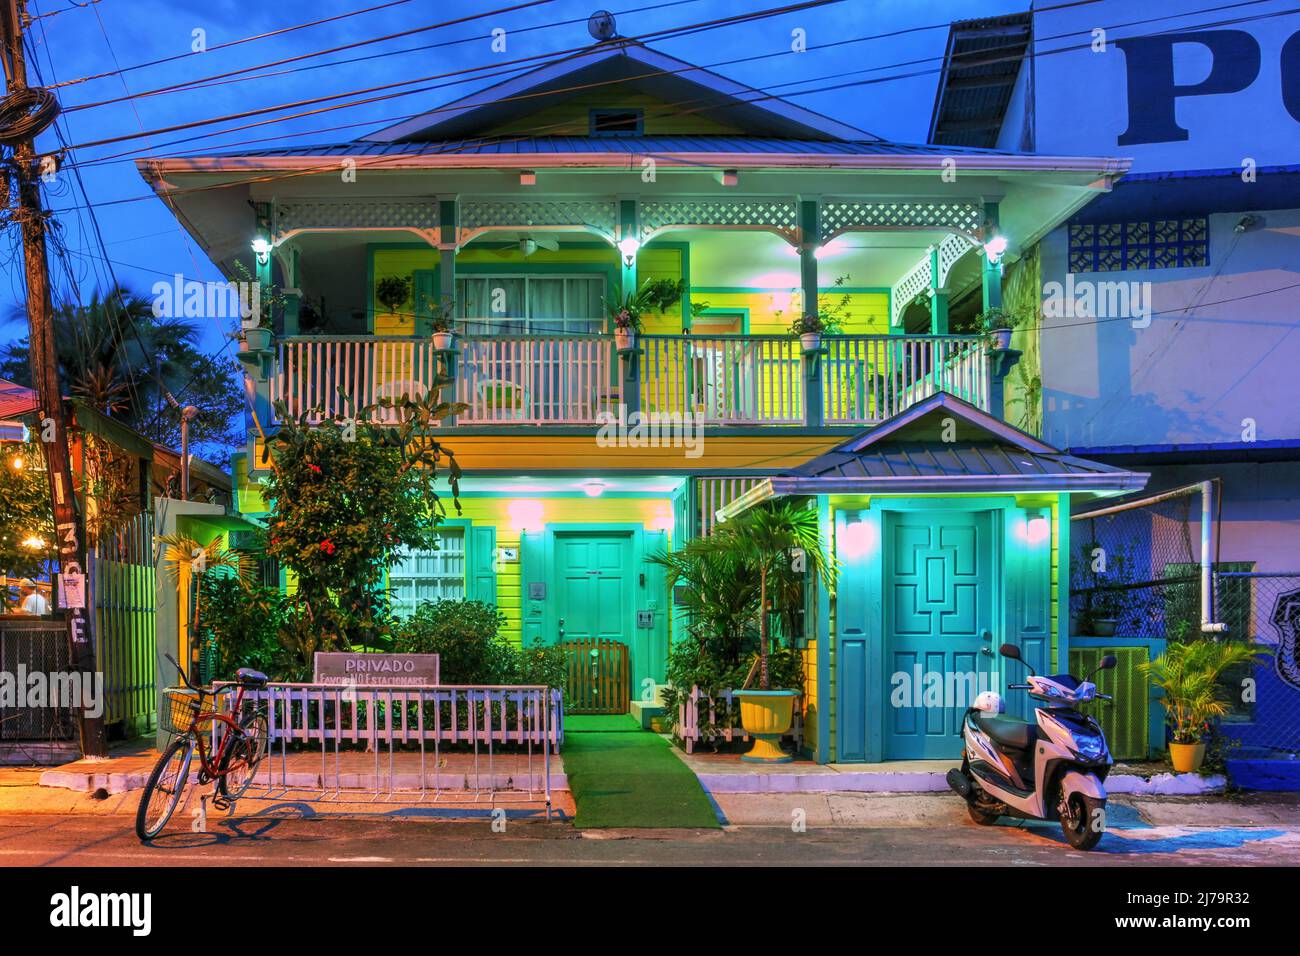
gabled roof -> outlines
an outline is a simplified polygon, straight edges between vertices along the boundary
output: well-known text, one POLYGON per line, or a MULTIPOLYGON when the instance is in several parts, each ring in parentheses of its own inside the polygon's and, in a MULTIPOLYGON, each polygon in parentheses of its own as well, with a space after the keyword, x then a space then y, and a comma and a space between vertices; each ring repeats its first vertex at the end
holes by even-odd
POLYGON ((879 137, 627 39, 619 38, 598 43, 582 52, 513 77, 438 108, 364 136, 362 140, 384 142, 446 140, 474 136, 518 117, 527 116, 584 92, 604 88, 614 83, 630 86, 668 104, 677 104, 685 111, 715 119, 758 136, 822 140, 874 140, 879 137))
POLYGON ((5 380, 0 379, 0 421, 8 421, 16 419, 23 415, 37 410, 39 404, 37 394, 33 389, 5 380))
POLYGON ((861 494, 890 494, 1060 492, 1119 493, 1143 489, 1149 476, 1067 454, 952 395, 941 391, 912 406, 895 417, 788 472, 767 479, 724 509, 728 517, 770 497, 834 493, 861 494))
POLYGON ((941 145, 991 148, 996 144, 1020 69, 1032 38, 1032 14, 1027 12, 954 22, 951 26, 930 125, 929 142, 941 145))

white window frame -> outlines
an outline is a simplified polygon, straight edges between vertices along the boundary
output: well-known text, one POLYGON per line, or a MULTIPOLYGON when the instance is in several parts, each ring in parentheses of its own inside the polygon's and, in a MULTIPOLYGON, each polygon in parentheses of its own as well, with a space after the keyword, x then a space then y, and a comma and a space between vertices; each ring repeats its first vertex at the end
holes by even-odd
POLYGON ((403 548, 401 561, 389 570, 388 590, 390 605, 395 616, 401 619, 407 618, 423 600, 450 599, 454 600, 463 599, 468 596, 468 571, 467 552, 468 529, 463 527, 444 527, 437 530, 439 546, 434 549, 413 551, 403 548), (403 582, 433 582, 435 586, 435 598, 417 598, 410 604, 398 598, 394 579, 403 582), (435 559, 437 570, 433 574, 401 573, 403 565, 409 561, 414 562, 428 559, 435 559), (446 560, 456 558, 460 560, 460 573, 447 572, 446 560), (455 540, 459 545, 458 549, 444 547, 444 541, 455 540), (459 594, 455 593, 459 584, 459 594))
MULTIPOLYGON (((606 317, 602 314, 580 317, 570 317, 569 288, 565 280, 585 280, 599 282, 604 289, 608 284, 608 276, 596 273, 534 274, 519 272, 456 275, 457 286, 463 281, 488 282, 496 280, 524 281, 523 301, 525 313, 532 313, 530 286, 534 281, 562 281, 564 318, 538 318, 528 314, 522 316, 494 315, 473 316, 458 314, 456 320, 463 334, 492 334, 515 335, 552 334, 591 334, 602 330, 596 324, 603 325, 606 317), (505 323, 518 324, 521 328, 499 329, 493 327, 505 323), (534 322, 550 328, 533 329, 534 322), (479 330, 471 332, 470 326, 478 326, 479 330), (576 330, 571 327, 576 324, 581 325, 576 330)), ((463 297, 457 294, 458 312, 464 307, 463 297)))

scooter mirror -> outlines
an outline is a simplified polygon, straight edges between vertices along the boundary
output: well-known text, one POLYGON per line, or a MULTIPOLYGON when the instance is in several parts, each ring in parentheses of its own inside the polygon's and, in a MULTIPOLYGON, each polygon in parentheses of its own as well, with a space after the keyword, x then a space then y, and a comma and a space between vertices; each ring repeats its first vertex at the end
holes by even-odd
POLYGON ((1118 662, 1116 656, 1112 655, 1105 655, 1098 664, 1098 670, 1106 670, 1115 668, 1118 662))
POLYGON ((1021 654, 1018 646, 1010 643, 1005 643, 999 648, 999 653, 1004 657, 1015 660, 1021 660, 1021 654))

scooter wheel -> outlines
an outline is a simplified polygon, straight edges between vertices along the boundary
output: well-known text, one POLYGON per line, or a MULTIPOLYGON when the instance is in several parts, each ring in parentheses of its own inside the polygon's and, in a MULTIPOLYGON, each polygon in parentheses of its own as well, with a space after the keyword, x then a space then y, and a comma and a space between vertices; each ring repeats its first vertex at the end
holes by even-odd
POLYGON ((1105 802, 1079 793, 1071 795, 1070 817, 1062 816, 1060 821, 1063 833, 1068 843, 1074 848, 1080 850, 1091 850, 1096 846, 1104 832, 1104 810, 1105 802))
POLYGON ((983 826, 990 826, 995 824, 999 818, 999 814, 986 811, 979 808, 972 802, 968 802, 968 808, 969 816, 974 823, 983 826))

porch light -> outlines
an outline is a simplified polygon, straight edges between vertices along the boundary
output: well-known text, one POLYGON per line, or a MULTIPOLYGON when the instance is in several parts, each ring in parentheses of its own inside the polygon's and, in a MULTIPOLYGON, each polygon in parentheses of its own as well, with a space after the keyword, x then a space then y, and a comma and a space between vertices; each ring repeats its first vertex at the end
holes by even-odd
POLYGON ((541 501, 535 500, 514 500, 509 503, 507 510, 511 526, 515 530, 520 532, 531 531, 541 531, 543 527, 543 506, 541 501))
POLYGON ((1025 534, 1027 542, 1031 544, 1039 544, 1048 540, 1050 533, 1050 525, 1048 519, 1042 516, 1036 516, 1029 519, 1026 525, 1025 534))
POLYGON ((252 240, 251 247, 257 258, 258 265, 267 265, 272 248, 272 246, 268 238, 264 235, 260 233, 252 240))
POLYGON ((876 550, 876 530, 874 525, 865 521, 848 522, 844 527, 842 538, 839 543, 839 551, 845 557, 851 559, 868 557, 876 550))
POLYGON ((600 497, 608 486, 607 484, 599 479, 590 479, 580 483, 578 487, 582 489, 585 495, 592 498, 600 497))
POLYGON ((623 257, 624 263, 627 267, 633 266, 641 244, 639 240, 632 236, 628 236, 619 241, 618 248, 623 257))
POLYGON ((995 264, 999 263, 1008 246, 1008 242, 1005 236, 999 235, 995 235, 985 242, 983 247, 987 258, 990 264, 995 264))
POLYGON ((21 471, 25 466, 25 461, 21 455, 15 455, 10 462, 12 468, 16 471, 21 471))
POLYGON ((46 541, 38 535, 32 534, 22 540, 21 545, 25 548, 37 551, 44 550, 47 546, 46 541))

